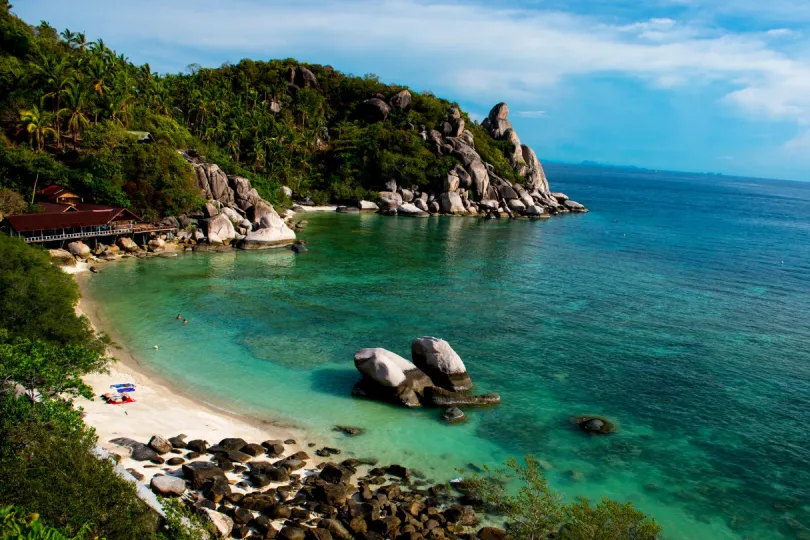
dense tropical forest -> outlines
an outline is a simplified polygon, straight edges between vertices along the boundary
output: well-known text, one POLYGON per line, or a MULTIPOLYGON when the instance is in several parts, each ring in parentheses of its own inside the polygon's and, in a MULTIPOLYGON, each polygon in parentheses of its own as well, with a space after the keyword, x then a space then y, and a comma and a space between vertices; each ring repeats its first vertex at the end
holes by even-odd
MULTIPOLYGON (((427 93, 413 93, 407 109, 392 109, 383 123, 369 118, 362 101, 379 96, 387 99, 405 87, 381 83, 375 75, 347 76, 327 66, 305 64, 314 79, 302 78, 297 60, 245 61, 212 69, 191 65, 185 74, 158 75, 146 64, 139 66, 109 48, 103 40, 89 41, 82 32, 56 30, 45 22, 32 27, 14 15, 7 0, 0 2, 0 214, 30 209, 34 187, 57 183, 73 189, 90 201, 126 207, 149 218, 194 211, 201 203, 191 169, 176 150, 192 149, 228 172, 249 178, 262 197, 277 203, 287 202, 279 188, 288 185, 297 196, 310 197, 316 202, 349 202, 372 197, 390 178, 402 185, 426 186, 441 181, 457 160, 451 156, 438 157, 419 133, 421 125, 433 130, 446 118, 451 103, 427 93), (138 144, 138 132, 149 132, 157 144, 138 144)), ((465 116, 467 127, 475 136, 477 152, 505 178, 520 180, 501 151, 510 143, 492 140, 485 129, 465 116)))

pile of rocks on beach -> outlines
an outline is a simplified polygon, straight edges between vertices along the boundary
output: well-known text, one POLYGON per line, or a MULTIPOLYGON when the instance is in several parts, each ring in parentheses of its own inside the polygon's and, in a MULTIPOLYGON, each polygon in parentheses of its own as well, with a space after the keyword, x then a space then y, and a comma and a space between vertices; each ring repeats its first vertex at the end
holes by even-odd
MULTIPOLYGON (((143 468, 159 471, 148 481, 151 491, 163 497, 178 497, 206 521, 212 523, 220 538, 241 538, 299 540, 362 539, 366 540, 399 539, 481 538, 490 540, 508 538, 504 530, 482 525, 473 507, 477 501, 448 484, 431 484, 418 472, 396 464, 381 466, 373 459, 339 459, 340 449, 326 447, 315 450, 314 458, 304 451, 291 452, 287 446, 296 444, 294 440, 250 443, 240 438, 227 438, 212 446, 205 440, 186 440, 185 434, 165 439, 157 435, 145 443, 126 438, 113 439, 111 453, 124 464, 130 461, 148 462, 143 468)), ((336 429, 351 435, 362 433, 361 429, 340 426, 336 429)), ((133 467, 129 471, 140 483, 147 479, 133 467)))

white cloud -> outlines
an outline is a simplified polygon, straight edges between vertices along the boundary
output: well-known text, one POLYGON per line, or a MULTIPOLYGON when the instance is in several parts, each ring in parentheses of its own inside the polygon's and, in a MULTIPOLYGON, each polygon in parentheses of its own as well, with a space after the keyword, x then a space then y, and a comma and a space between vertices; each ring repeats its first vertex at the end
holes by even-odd
POLYGON ((517 116, 525 118, 535 119, 547 117, 547 112, 543 110, 525 110, 523 111, 518 111, 516 114, 517 116))
POLYGON ((782 37, 791 35, 794 33, 792 30, 785 28, 774 28, 776 29, 771 29, 766 32, 766 35, 774 37, 782 37))
MULTIPOLYGON (((707 83, 721 83, 730 89, 723 100, 749 114, 810 123, 810 66, 805 60, 771 47, 767 32, 739 33, 708 25, 705 19, 685 20, 660 17, 624 24, 606 24, 589 15, 468 3, 463 0, 277 0, 271 3, 254 0, 178 0, 113 3, 79 0, 93 5, 93 9, 61 8, 61 0, 41 0, 43 11, 54 9, 77 19, 76 29, 94 20, 104 33, 117 32, 120 37, 154 48, 210 50, 224 60, 246 56, 266 58, 292 54, 304 60, 312 52, 379 62, 382 56, 386 67, 417 71, 454 97, 478 103, 509 100, 527 105, 566 79, 591 74, 610 74, 637 78, 659 88, 688 88, 707 83)), ((789 0, 742 0, 740 9, 757 14, 769 7, 781 13, 791 7, 810 16, 810 9, 789 0)), ((687 9, 726 9, 720 0, 677 1, 687 9)))

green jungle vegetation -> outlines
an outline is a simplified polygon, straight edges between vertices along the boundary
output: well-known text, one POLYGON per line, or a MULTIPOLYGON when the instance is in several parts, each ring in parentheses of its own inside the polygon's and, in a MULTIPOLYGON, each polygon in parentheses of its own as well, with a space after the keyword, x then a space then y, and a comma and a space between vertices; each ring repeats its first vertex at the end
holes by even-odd
MULTIPOLYGON (((438 157, 419 134, 419 127, 438 128, 453 104, 428 92, 413 93, 408 109, 393 109, 385 121, 375 123, 364 111, 361 102, 379 95, 387 99, 406 87, 382 83, 375 75, 349 76, 326 66, 302 64, 293 59, 262 61, 247 60, 213 69, 192 65, 186 73, 160 75, 109 48, 102 39, 90 42, 82 32, 56 30, 45 22, 33 27, 14 15, 7 0, 0 0, 0 213, 8 214, 31 208, 33 190, 54 183, 73 189, 90 202, 126 207, 149 219, 195 211, 202 204, 192 170, 177 150, 193 150, 229 173, 249 178, 262 197, 274 203, 288 203, 279 188, 287 185, 298 195, 317 202, 350 202, 373 197, 390 178, 405 186, 438 185, 457 161, 453 156, 438 157), (296 79, 290 71, 304 65, 318 78, 314 84, 296 79), (138 133, 150 132, 155 144, 138 144, 138 133)), ((502 153, 509 143, 492 139, 484 128, 462 115, 475 138, 477 151, 504 179, 520 180, 502 153)))

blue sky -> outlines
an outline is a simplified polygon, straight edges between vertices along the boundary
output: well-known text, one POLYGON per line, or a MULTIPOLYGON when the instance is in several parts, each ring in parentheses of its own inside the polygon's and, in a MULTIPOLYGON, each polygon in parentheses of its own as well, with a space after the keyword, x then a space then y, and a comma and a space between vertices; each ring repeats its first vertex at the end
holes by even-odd
POLYGON ((302 61, 325 64, 353 74, 376 73, 383 81, 401 83, 457 101, 475 118, 483 118, 495 103, 506 100, 521 140, 534 148, 541 159, 572 162, 587 160, 654 168, 810 180, 810 2, 797 0, 489 0, 137 0, 19 0, 13 11, 32 24, 44 19, 61 30, 85 31, 90 39, 100 38, 138 64, 146 62, 159 72, 179 72, 192 62, 212 67, 244 58, 263 59, 293 57, 302 61))

